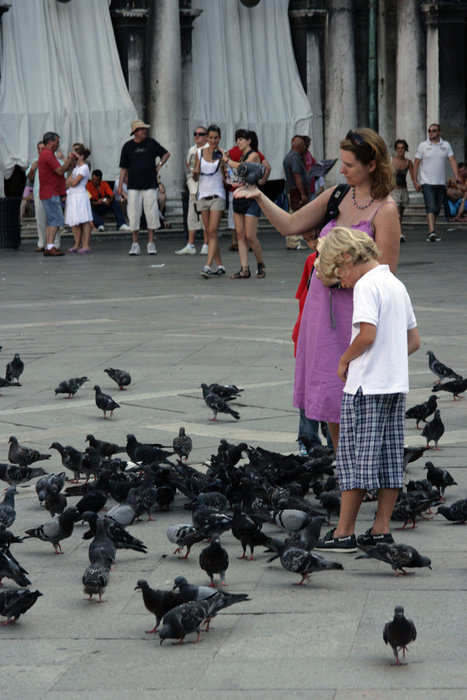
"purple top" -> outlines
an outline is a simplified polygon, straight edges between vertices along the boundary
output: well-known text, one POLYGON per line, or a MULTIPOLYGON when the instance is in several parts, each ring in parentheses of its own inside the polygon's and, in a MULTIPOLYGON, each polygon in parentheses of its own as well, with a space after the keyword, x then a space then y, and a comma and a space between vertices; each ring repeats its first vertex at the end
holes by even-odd
MULTIPOLYGON (((313 273, 303 311, 297 347, 294 387, 294 406, 304 409, 307 417, 315 420, 340 423, 341 403, 344 385, 336 373, 340 358, 349 345, 351 336, 351 327, 353 308, 353 289, 336 289, 323 286, 318 277, 313 273)), ((366 232, 374 240, 373 221, 362 221, 350 227, 366 232)), ((320 237, 324 237, 336 224, 336 220, 331 220, 322 229, 320 237)))

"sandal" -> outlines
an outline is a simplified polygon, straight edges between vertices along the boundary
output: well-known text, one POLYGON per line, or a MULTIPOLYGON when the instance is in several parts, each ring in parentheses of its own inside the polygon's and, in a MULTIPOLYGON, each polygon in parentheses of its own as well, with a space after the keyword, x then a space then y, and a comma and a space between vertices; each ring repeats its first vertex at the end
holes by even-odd
POLYGON ((228 250, 231 251, 238 251, 238 245, 236 243, 232 243, 229 247, 228 250))
POLYGON ((257 278, 264 278, 266 273, 265 272, 265 267, 264 263, 260 262, 258 262, 257 265, 257 272, 256 274, 257 278))
POLYGON ((231 275, 230 279, 246 279, 250 277, 251 273, 249 267, 244 268, 242 267, 238 272, 232 275, 231 275))

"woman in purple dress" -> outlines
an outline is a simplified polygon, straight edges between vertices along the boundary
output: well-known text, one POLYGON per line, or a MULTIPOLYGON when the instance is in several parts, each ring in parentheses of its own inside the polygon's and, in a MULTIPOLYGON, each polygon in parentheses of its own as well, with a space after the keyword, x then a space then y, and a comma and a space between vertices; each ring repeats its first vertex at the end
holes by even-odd
MULTIPOLYGON (((353 296, 353 290, 326 287, 313 274, 303 312, 297 349, 294 390, 294 406, 305 410, 307 418, 327 422, 335 450, 338 442, 341 402, 344 385, 337 375, 338 361, 350 342, 353 296)), ((379 262, 388 264, 394 274, 398 263, 401 231, 396 204, 389 195, 394 186, 393 172, 386 145, 380 136, 370 128, 360 128, 354 131, 350 130, 340 144, 341 171, 350 187, 347 193, 340 203, 337 217, 326 224, 319 235, 325 236, 335 224, 363 230, 375 240, 382 254, 379 262)), ((319 225, 325 218, 328 202, 335 188, 328 188, 314 200, 291 215, 278 207, 256 188, 245 187, 236 191, 235 196, 253 197, 273 226, 284 236, 300 234, 319 225)))

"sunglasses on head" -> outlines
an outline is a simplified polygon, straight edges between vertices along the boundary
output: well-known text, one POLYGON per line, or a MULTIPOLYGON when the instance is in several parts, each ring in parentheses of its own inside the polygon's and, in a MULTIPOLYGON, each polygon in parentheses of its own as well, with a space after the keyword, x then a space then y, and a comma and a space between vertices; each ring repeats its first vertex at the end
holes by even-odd
POLYGON ((195 138, 197 136, 206 136, 207 134, 207 132, 196 132, 195 130, 194 134, 195 138))
POLYGON ((364 149, 368 153, 373 156, 375 155, 375 150, 373 146, 365 140, 363 136, 357 132, 350 129, 346 135, 346 139, 351 141, 352 145, 358 148, 364 149))

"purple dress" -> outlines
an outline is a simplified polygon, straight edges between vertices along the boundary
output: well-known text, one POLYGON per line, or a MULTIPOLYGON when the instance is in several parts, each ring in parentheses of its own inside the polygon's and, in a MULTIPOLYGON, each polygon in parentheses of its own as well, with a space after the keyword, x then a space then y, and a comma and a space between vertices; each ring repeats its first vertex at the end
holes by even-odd
MULTIPOLYGON (((340 358, 349 345, 351 336, 351 325, 353 309, 353 289, 335 289, 323 286, 317 275, 313 274, 303 310, 297 347, 294 386, 294 406, 305 410, 306 416, 311 419, 336 423, 340 422, 341 403, 344 385, 336 373, 340 358)), ((350 227, 366 232, 374 240, 374 231, 371 221, 362 221, 350 227)), ((320 237, 324 237, 336 224, 336 220, 330 220, 322 229, 320 237)))

